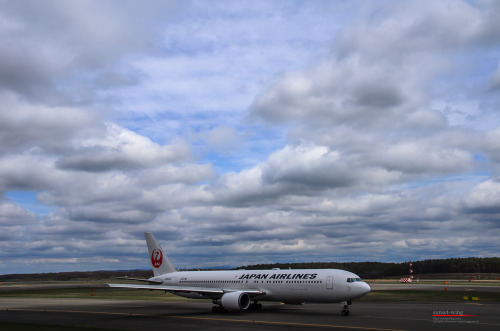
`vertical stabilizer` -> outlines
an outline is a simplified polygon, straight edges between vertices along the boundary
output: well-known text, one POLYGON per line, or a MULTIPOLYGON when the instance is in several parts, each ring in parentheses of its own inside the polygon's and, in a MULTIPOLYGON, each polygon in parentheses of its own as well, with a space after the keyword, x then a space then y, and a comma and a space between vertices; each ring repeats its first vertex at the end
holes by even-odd
POLYGON ((148 248, 150 260, 153 267, 154 276, 156 276, 167 273, 175 272, 177 271, 173 266, 156 239, 153 234, 149 232, 145 232, 145 236, 148 248))

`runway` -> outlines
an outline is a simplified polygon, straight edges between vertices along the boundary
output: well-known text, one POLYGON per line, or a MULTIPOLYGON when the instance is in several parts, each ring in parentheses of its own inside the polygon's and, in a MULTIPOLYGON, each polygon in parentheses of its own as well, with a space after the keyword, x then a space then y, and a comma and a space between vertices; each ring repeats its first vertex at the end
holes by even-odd
POLYGON ((211 312, 212 303, 204 301, 157 301, 135 300, 80 299, 0 298, 0 329, 5 330, 1 323, 11 322, 56 325, 70 327, 91 327, 105 329, 138 330, 161 328, 192 330, 231 330, 237 328, 243 330, 282 330, 286 328, 299 329, 336 330, 454 330, 460 329, 471 330, 500 330, 499 303, 482 304, 470 302, 446 303, 413 303, 353 302, 350 316, 345 317, 340 315, 340 304, 309 304, 298 306, 293 306, 271 303, 263 303, 264 309, 259 312, 232 312, 217 314, 211 312))

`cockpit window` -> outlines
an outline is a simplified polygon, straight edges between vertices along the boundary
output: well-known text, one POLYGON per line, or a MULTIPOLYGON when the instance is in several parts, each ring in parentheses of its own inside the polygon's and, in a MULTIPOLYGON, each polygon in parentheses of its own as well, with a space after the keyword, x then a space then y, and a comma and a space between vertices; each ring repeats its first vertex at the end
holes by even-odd
POLYGON ((362 282, 362 279, 360 278, 347 278, 347 282, 349 283, 358 282, 362 282))

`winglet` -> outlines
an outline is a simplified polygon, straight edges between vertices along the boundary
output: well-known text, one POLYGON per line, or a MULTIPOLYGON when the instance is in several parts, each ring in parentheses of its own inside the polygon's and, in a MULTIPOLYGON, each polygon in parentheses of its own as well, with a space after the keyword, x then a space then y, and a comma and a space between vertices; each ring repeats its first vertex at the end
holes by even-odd
POLYGON ((153 272, 154 276, 157 276, 163 274, 175 272, 177 271, 173 266, 156 239, 153 234, 149 232, 145 232, 145 236, 148 248, 151 263, 153 267, 153 272))

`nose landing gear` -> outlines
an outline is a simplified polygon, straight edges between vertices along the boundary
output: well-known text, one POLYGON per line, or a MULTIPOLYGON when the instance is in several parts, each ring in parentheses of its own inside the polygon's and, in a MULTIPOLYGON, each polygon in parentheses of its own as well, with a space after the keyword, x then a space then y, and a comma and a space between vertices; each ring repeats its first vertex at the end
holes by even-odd
POLYGON ((352 303, 351 301, 344 301, 340 303, 343 308, 341 312, 341 315, 344 316, 348 316, 349 314, 349 305, 353 304, 352 303))

